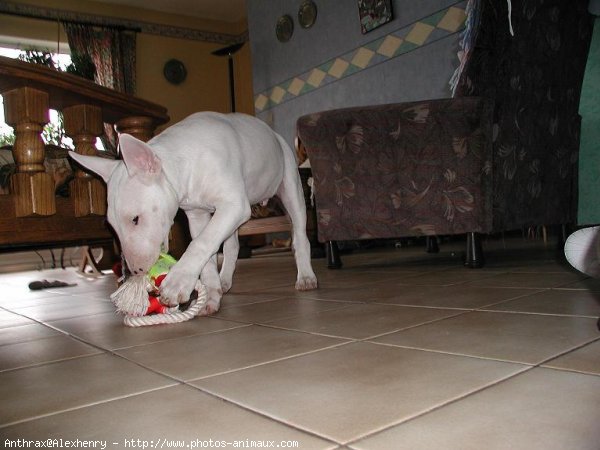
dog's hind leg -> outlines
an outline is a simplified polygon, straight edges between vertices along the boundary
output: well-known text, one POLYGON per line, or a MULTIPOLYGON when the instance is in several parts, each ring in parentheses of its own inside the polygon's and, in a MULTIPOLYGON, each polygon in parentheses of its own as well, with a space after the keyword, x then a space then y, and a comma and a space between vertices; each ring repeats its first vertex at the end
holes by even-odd
MULTIPOLYGON (((209 315, 218 311, 223 293, 221 282, 217 266, 217 256, 216 254, 211 257, 202 270, 200 277, 201 282, 206 286, 207 292, 207 301, 206 305, 200 313, 200 315, 209 315)), ((186 211, 190 232, 192 239, 199 235, 211 219, 210 213, 200 210, 186 211)))
POLYGON ((220 276, 222 291, 224 293, 228 292, 232 285, 232 280, 238 256, 240 246, 239 245, 238 234, 237 229, 230 237, 226 239, 223 245, 223 263, 220 272, 220 276))
POLYGON ((296 284, 295 286, 297 290, 308 290, 317 288, 317 279, 312 268, 311 262, 310 243, 307 237, 306 230, 307 219, 305 202, 300 177, 298 171, 295 155, 281 136, 277 135, 277 137, 284 153, 284 174, 282 182, 277 192, 278 197, 280 198, 292 222, 292 243, 298 272, 296 284))

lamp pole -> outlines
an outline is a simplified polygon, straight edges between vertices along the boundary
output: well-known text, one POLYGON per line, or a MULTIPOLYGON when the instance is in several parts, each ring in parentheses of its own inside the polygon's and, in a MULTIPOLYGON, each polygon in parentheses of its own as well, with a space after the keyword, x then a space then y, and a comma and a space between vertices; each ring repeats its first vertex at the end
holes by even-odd
POLYGON ((233 54, 240 50, 244 43, 238 43, 213 51, 212 54, 216 56, 228 56, 228 71, 229 77, 230 99, 230 104, 231 112, 236 112, 235 97, 235 88, 234 73, 233 58, 233 54))

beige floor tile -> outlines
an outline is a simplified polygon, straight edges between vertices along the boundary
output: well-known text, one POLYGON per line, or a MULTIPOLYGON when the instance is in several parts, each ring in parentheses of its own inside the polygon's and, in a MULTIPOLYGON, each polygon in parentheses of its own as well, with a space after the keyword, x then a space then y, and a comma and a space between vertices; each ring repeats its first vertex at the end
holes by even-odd
POLYGON ((442 246, 439 254, 429 254, 425 252, 425 246, 401 248, 399 249, 372 249, 359 253, 355 253, 350 257, 342 256, 344 267, 343 265, 342 271, 349 269, 376 270, 406 270, 413 271, 417 270, 426 272, 434 270, 455 269, 462 267, 462 259, 459 252, 464 251, 464 246, 442 246))
POLYGON ((452 316, 461 313, 460 311, 444 309, 410 307, 369 304, 351 304, 344 308, 312 314, 305 314, 289 319, 270 322, 272 326, 352 339, 363 339, 387 333, 452 316))
POLYGON ((356 302, 364 302, 366 296, 377 290, 377 286, 383 285, 379 282, 371 283, 364 282, 361 286, 349 287, 342 284, 330 287, 321 286, 317 289, 306 291, 297 291, 292 287, 274 288, 264 291, 282 298, 308 299, 319 300, 326 300, 356 302))
POLYGON ((547 261, 541 261, 528 265, 515 265, 513 260, 513 266, 509 270, 513 272, 550 274, 553 273, 564 273, 581 274, 566 261, 549 260, 547 261))
POLYGON ((175 441, 181 441, 184 448, 208 448, 210 440, 221 446, 221 440, 230 443, 249 440, 260 441, 275 441, 276 447, 282 441, 298 441, 300 449, 335 449, 336 445, 217 399, 188 386, 176 386, 50 416, 1 429, 0 433, 4 439, 57 439, 104 440, 108 442, 107 449, 131 448, 135 445, 141 449, 144 441, 148 448, 165 448, 175 441))
POLYGON ((222 299, 220 308, 222 309, 249 304, 265 302, 279 299, 281 296, 274 294, 267 293, 263 292, 255 292, 235 293, 229 292, 224 295, 222 299))
POLYGON ((563 450, 568 449, 597 450, 600 439, 599 415, 600 393, 600 377, 542 369, 535 369, 445 407, 351 445, 352 449, 369 450, 386 449, 429 450, 433 449, 456 450, 514 450, 563 450))
POLYGON ((574 290, 552 289, 541 292, 509 301, 497 304, 483 309, 501 311, 526 312, 544 314, 554 314, 580 316, 596 317, 600 316, 600 293, 581 290, 574 290))
POLYGON ((246 407, 342 444, 393 424, 487 385, 523 369, 520 365, 397 348, 366 343, 355 343, 220 376, 194 381, 194 385, 246 407))
POLYGON ((35 321, 17 314, 7 311, 0 309, 0 329, 13 327, 31 324, 35 324, 35 321))
POLYGON ((344 268, 335 272, 325 267, 325 260, 312 260, 321 288, 302 292, 294 290, 296 271, 291 252, 239 261, 234 291, 226 295, 217 318, 198 318, 182 324, 132 329, 123 326, 107 296, 115 289, 113 275, 94 281, 83 279, 72 269, 0 275, 0 368, 0 397, 0 436, 104 437, 154 439, 165 435, 232 439, 240 429, 241 438, 298 439, 302 448, 356 448, 400 448, 398 442, 419 449, 408 426, 423 421, 424 448, 492 448, 514 443, 514 448, 554 448, 585 448, 591 438, 586 420, 597 417, 597 383, 588 380, 600 379, 599 342, 596 326, 600 281, 582 277, 555 257, 554 249, 535 241, 486 239, 484 243, 487 263, 483 270, 464 270, 461 261, 465 243, 443 243, 439 255, 426 254, 422 245, 362 250, 343 256, 344 268), (29 280, 54 279, 77 283, 77 287, 33 292, 28 289, 29 280), (182 378, 216 395, 178 384, 172 377, 182 378), (347 341, 364 339, 391 341, 385 344, 347 341), (12 313, 13 309, 32 316, 48 325, 12 313), (111 354, 113 350, 132 358, 135 362, 111 354), (495 383, 523 370, 514 380, 495 383), (79 357, 106 348, 108 353, 79 357), (544 363, 543 369, 528 370, 536 363, 544 363), (265 326, 249 326, 254 322, 270 322, 265 326), (494 361, 493 357, 521 363, 494 361), (317 434, 336 443, 318 440, 317 434), (223 320, 226 315, 240 322, 223 320), (596 412, 587 402, 596 402, 596 412), (368 435, 367 441, 352 441, 368 435), (448 446, 443 436, 448 429, 448 446), (403 347, 423 347, 426 351, 403 347))
POLYGON ((119 354, 144 366, 184 381, 231 371, 336 345, 345 342, 344 340, 318 336, 302 333, 255 326, 248 326, 223 332, 166 341, 117 351, 119 354))
POLYGON ((89 297, 82 294, 79 296, 66 296, 60 301, 50 303, 44 302, 33 306, 14 308, 13 311, 35 320, 43 322, 78 317, 82 317, 115 311, 115 307, 112 303, 89 297))
POLYGON ((108 299, 111 293, 117 289, 117 278, 114 274, 109 274, 98 278, 88 278, 79 276, 73 281, 77 285, 69 288, 51 288, 47 289, 47 292, 61 294, 75 295, 84 294, 92 294, 98 297, 108 299))
POLYGON ((43 271, 35 270, 0 274, 0 283, 6 284, 19 287, 27 287, 29 282, 45 279, 50 280, 57 280, 75 284, 84 278, 79 275, 74 267, 64 269, 59 268, 55 269, 44 269, 43 271))
POLYGON ((216 332, 243 326, 243 324, 203 317, 197 317, 187 322, 169 325, 163 325, 132 328, 124 325, 122 316, 114 312, 106 313, 49 322, 51 326, 77 337, 87 342, 105 349, 112 350, 140 345, 146 345, 161 341, 216 332))
POLYGON ((136 365, 111 355, 97 355, 0 373, 0 396, 2 403, 0 410, 0 426, 52 413, 124 396, 173 385, 173 381, 143 369, 136 365))
POLYGON ((26 292, 23 292, 17 299, 9 295, 8 298, 3 296, 0 300, 0 307, 10 310, 18 309, 28 307, 37 306, 43 304, 48 304, 61 303, 65 301, 65 298, 69 298, 69 296, 45 292, 35 291, 30 291, 26 292))
POLYGON ((384 271, 380 272, 372 271, 362 271, 358 274, 354 271, 348 270, 346 271, 342 269, 341 271, 330 271, 333 273, 329 276, 321 276, 319 279, 319 287, 327 289, 339 288, 350 289, 378 285, 389 281, 406 280, 411 280, 423 273, 416 271, 402 271, 396 272, 384 271))
POLYGON ((36 323, 31 323, 29 324, 4 328, 0 328, 0 346, 5 345, 14 344, 32 341, 60 335, 60 333, 44 325, 36 323))
MULTIPOLYGON (((265 269, 261 267, 267 267, 269 266, 259 265, 255 267, 237 268, 234 274, 231 293, 252 293, 275 287, 294 287, 297 275, 295 266, 286 266, 273 269, 273 264, 277 264, 278 260, 274 260, 270 262, 270 268, 265 269)), ((292 259, 287 256, 285 260, 292 259)))
POLYGON ((550 274, 528 273, 529 272, 521 273, 514 272, 512 273, 505 273, 465 283, 465 287, 471 286, 486 287, 502 287, 525 288, 539 288, 537 289, 560 287, 582 280, 586 276, 576 273, 554 273, 550 274))
POLYGON ((278 300, 228 308, 218 312, 215 317, 221 319, 237 321, 245 323, 258 323, 262 324, 274 321, 297 316, 302 316, 328 310, 342 308, 349 305, 343 302, 327 301, 321 301, 309 299, 282 298, 278 300))
POLYGON ((392 284, 388 286, 381 286, 368 297, 368 301, 377 303, 447 308, 474 309, 538 292, 540 290, 505 288, 485 288, 457 286, 405 286, 392 284))
POLYGON ((549 358, 588 342, 597 337, 596 320, 587 318, 492 312, 471 312, 455 317, 377 338, 376 342, 409 347, 530 364, 537 364, 549 358))
POLYGON ((2 290, 2 294, 0 297, 0 307, 8 309, 30 306, 39 301, 50 303, 57 299, 62 299, 65 295, 51 293, 44 291, 32 291, 26 287, 3 286, 5 285, 0 284, 2 290))
POLYGON ((5 345, 0 346, 0 371, 24 367, 83 356, 97 354, 100 350, 80 342, 67 336, 60 335, 36 340, 5 345))
MULTIPOLYGON (((116 279, 113 275, 109 275, 99 278, 86 278, 79 275, 73 267, 66 269, 55 269, 40 271, 32 271, 13 274, 3 274, 0 278, 0 283, 7 286, 2 290, 8 289, 11 295, 10 298, 17 300, 23 298, 46 297, 57 295, 76 295, 82 293, 88 293, 92 292, 96 295, 103 295, 107 292, 109 293, 115 290, 116 279), (28 286, 31 281, 42 281, 40 280, 59 281, 77 285, 67 287, 53 288, 31 291, 28 286)), ((6 305, 6 299, 3 295, 0 305, 6 305)))
POLYGON ((500 275, 502 272, 485 269, 479 270, 470 270, 466 268, 459 269, 455 269, 431 272, 414 276, 404 280, 402 280, 402 283, 410 285, 429 286, 444 286, 461 285, 470 281, 483 280, 495 276, 500 275))
POLYGON ((550 361, 543 366, 547 367, 556 368, 588 373, 598 375, 600 375, 600 342, 599 340, 550 361))
POLYGON ((600 292, 600 279, 587 278, 587 279, 566 284, 561 286, 562 289, 566 289, 583 290, 594 292, 600 292))
POLYGON ((232 287, 229 293, 236 294, 255 294, 276 288, 289 289, 293 289, 295 284, 296 275, 282 279, 278 277, 266 277, 262 275, 255 275, 242 279, 234 279, 232 287))
MULTIPOLYGON (((54 270, 45 270, 43 271, 34 271, 20 272, 4 274, 0 274, 0 283, 4 289, 10 290, 13 295, 19 297, 19 294, 33 293, 44 296, 43 295, 47 294, 47 290, 42 290, 30 291, 29 287, 29 283, 33 281, 39 281, 44 279, 49 280, 57 280, 72 284, 79 281, 72 271, 54 270)), ((65 288, 61 290, 62 292, 69 288, 65 288)))

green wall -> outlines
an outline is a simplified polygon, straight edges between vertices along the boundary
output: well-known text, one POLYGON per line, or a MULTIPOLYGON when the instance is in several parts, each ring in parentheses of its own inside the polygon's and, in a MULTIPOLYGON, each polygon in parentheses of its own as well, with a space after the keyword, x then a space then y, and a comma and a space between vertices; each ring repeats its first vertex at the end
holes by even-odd
POLYGON ((585 225, 596 224, 600 223, 600 18, 596 17, 594 25, 594 31, 590 48, 582 90, 580 104, 580 113, 582 117, 579 168, 579 193, 578 224, 585 225))

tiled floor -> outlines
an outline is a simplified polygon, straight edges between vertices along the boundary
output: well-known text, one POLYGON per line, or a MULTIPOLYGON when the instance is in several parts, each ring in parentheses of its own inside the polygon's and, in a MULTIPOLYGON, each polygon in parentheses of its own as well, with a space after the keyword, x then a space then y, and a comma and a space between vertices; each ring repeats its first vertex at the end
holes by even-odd
POLYGON ((111 448, 166 448, 174 440, 187 449, 219 442, 254 441, 297 441, 301 449, 600 449, 600 333, 595 325, 600 313, 600 281, 588 279, 555 259, 552 246, 518 239, 508 243, 487 241, 487 267, 477 271, 460 267, 460 244, 445 244, 438 255, 428 255, 419 247, 378 249, 345 256, 342 271, 328 271, 323 260, 313 260, 322 288, 304 293, 294 291, 295 268, 289 253, 239 261, 233 292, 226 294, 221 312, 211 318, 198 318, 182 324, 132 329, 123 326, 107 296, 115 289, 112 276, 91 282, 65 270, 0 275, 0 445, 19 439, 103 440, 111 448), (78 282, 76 287, 29 292, 27 282, 44 278, 78 282))

